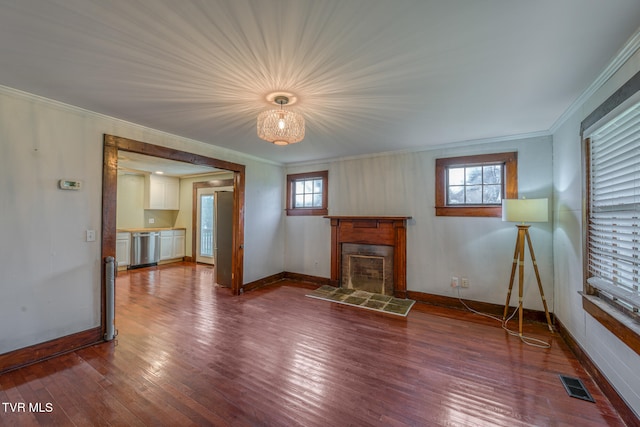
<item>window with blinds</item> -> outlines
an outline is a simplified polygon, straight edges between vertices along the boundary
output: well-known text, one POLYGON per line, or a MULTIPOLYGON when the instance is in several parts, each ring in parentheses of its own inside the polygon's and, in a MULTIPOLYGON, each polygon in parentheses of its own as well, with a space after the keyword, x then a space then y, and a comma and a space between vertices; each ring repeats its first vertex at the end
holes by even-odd
POLYGON ((589 201, 587 242, 588 260, 588 284, 594 288, 599 295, 637 319, 640 305, 639 285, 640 279, 640 102, 609 119, 588 135, 589 175, 588 190, 589 201))

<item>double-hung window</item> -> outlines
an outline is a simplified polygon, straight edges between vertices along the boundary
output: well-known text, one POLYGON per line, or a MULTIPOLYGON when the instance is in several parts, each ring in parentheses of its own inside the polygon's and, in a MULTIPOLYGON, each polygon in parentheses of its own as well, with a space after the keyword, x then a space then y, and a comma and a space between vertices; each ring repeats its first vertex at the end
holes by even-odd
POLYGON ((582 301, 584 310, 636 353, 640 355, 640 293, 640 81, 639 71, 581 122, 581 135, 583 140, 584 192, 583 196, 586 201, 584 243, 585 252, 584 265, 585 284, 582 301))
POLYGON ((588 293, 599 295, 620 310, 638 320, 640 304, 640 99, 630 104, 625 104, 601 120, 585 132, 588 174, 587 179, 588 202, 587 219, 587 282, 589 286, 588 293))

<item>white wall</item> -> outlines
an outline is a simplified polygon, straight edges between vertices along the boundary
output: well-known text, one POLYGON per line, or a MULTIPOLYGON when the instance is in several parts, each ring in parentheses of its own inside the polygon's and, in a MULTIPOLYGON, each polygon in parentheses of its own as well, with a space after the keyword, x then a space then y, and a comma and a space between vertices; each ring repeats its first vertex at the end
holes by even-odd
POLYGON ((253 221, 245 221, 245 243, 244 284, 284 271, 284 230, 283 217, 284 187, 282 183, 285 178, 284 168, 265 167, 247 167, 246 173, 247 181, 255 184, 246 188, 245 207, 246 212, 252 212, 253 221))
POLYGON ((5 88, 0 88, 0 310, 0 353, 6 352, 99 326, 100 310, 102 151, 104 134, 112 134, 246 165, 245 245, 244 278, 245 283, 282 271, 284 265, 281 209, 283 168, 239 153, 164 133, 5 88), (57 189, 57 181, 62 178, 80 180, 83 184, 81 191, 64 191, 57 189), (86 229, 96 230, 97 242, 85 242, 86 229))
MULTIPOLYGON (((117 201, 116 224, 116 229, 155 228, 175 227, 178 211, 168 210, 159 210, 145 209, 145 176, 142 174, 122 173, 118 173, 117 182, 117 201), (153 223, 148 222, 153 219, 153 223)), ((191 210, 191 206, 189 206, 189 214, 191 210)))
POLYGON ((583 290, 583 269, 582 228, 583 208, 582 187, 583 171, 581 159, 580 123, 587 116, 640 69, 640 53, 636 52, 623 66, 572 115, 562 124, 554 134, 554 207, 555 225, 554 234, 556 313, 559 319, 619 393, 636 413, 640 415, 640 357, 583 310, 581 296, 577 293, 583 290))
MULTIPOLYGON (((541 137, 412 153, 379 155, 365 158, 341 160, 320 164, 289 167, 286 173, 293 173, 329 169, 329 215, 404 215, 414 217, 407 224, 407 286, 409 290, 448 296, 458 296, 450 286, 450 277, 454 275, 468 277, 471 286, 461 292, 465 298, 504 305, 507 292, 517 231, 513 223, 502 222, 500 218, 435 217, 435 158, 513 151, 518 151, 518 179, 520 197, 552 197, 552 150, 551 137, 541 137)), ((330 277, 330 220, 319 217, 286 217, 286 271, 330 277)), ((553 310, 552 223, 533 224, 530 231, 549 307, 553 310)), ((524 305, 528 308, 543 310, 531 262, 527 259, 524 305)), ((517 304, 516 298, 512 295, 512 305, 517 304)))
POLYGON ((145 228, 144 213, 144 192, 145 180, 143 175, 137 174, 119 174, 117 178, 117 197, 116 226, 118 229, 131 228, 145 228))
MULTIPOLYGON (((330 247, 331 243, 329 219, 325 219, 321 216, 288 216, 284 213, 285 220, 284 234, 285 238, 284 246, 285 254, 285 271, 306 274, 319 277, 330 278, 330 247)), ((281 183, 286 195, 286 174, 291 174, 307 172, 328 170, 331 166, 327 163, 321 163, 308 166, 289 166, 281 183)), ((335 204, 332 199, 335 193, 343 190, 333 187, 332 182, 333 176, 329 171, 328 186, 328 198, 329 214, 335 213, 331 207, 335 204)), ((284 199, 281 208, 284 212, 286 207, 286 202, 284 199)))

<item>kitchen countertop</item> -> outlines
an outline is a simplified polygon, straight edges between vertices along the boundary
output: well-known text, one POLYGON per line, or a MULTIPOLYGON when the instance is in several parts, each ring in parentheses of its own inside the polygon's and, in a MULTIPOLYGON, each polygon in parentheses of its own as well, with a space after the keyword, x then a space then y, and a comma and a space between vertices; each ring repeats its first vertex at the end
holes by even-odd
POLYGON ((164 228, 129 228, 117 229, 116 232, 119 233, 124 233, 145 232, 155 232, 159 231, 176 230, 183 230, 187 231, 185 227, 166 227, 164 228))

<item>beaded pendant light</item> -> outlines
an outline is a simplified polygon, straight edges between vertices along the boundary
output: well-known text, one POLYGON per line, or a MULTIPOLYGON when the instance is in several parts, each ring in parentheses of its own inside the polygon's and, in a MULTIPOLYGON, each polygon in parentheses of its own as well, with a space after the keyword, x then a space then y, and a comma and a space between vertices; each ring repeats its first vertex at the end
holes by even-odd
POLYGON ((292 111, 284 110, 283 106, 290 102, 288 96, 276 96, 273 100, 275 103, 280 105, 280 109, 273 109, 262 112, 258 115, 257 122, 257 133, 260 138, 276 145, 287 145, 299 142, 303 140, 305 135, 305 126, 304 117, 298 113, 292 111))

